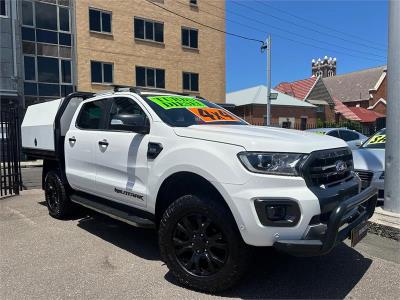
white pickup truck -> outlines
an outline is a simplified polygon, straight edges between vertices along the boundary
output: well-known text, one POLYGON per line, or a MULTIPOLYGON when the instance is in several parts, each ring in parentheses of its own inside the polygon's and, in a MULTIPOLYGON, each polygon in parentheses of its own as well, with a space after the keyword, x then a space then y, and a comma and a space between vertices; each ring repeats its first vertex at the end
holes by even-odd
POLYGON ((276 128, 252 126, 221 107, 204 99, 160 91, 147 91, 134 88, 116 87, 113 91, 97 94, 76 92, 64 98, 28 107, 22 126, 22 145, 26 154, 44 159, 43 174, 43 187, 50 215, 56 218, 67 218, 78 204, 136 226, 154 227, 158 230, 161 258, 182 284, 195 289, 214 292, 229 288, 235 284, 246 269, 249 246, 272 246, 281 251, 298 256, 309 256, 327 254, 336 244, 349 237, 355 245, 366 233, 366 220, 372 216, 376 203, 376 189, 371 187, 361 191, 360 180, 353 171, 352 153, 343 140, 309 133, 276 128))

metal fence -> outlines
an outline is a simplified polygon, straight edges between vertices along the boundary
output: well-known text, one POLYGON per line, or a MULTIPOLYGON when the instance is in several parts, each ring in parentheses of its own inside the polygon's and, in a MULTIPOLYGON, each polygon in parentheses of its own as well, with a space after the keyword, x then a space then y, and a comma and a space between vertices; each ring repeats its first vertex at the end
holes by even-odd
POLYGON ((19 192, 22 188, 22 182, 20 160, 21 147, 20 130, 20 120, 18 107, 13 107, 9 105, 2 105, 0 112, 0 196, 5 196, 15 194, 19 194, 19 192))

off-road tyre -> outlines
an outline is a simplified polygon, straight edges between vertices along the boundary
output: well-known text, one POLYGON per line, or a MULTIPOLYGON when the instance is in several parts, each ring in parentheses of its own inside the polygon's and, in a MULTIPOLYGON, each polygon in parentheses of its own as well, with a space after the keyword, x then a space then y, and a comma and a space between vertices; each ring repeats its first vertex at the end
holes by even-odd
POLYGON ((170 205, 163 214, 159 227, 159 242, 161 257, 173 274, 181 284, 195 290, 212 293, 219 292, 230 288, 237 283, 244 274, 248 263, 248 248, 243 241, 233 218, 227 207, 208 196, 186 195, 179 198, 170 205), (189 222, 193 231, 187 229, 185 234, 182 226, 190 229, 189 222), (197 260, 199 269, 192 262, 197 260), (204 222, 208 224, 204 231, 204 222), (199 224, 198 215, 202 216, 199 224), (223 245, 226 250, 219 249, 223 245), (185 248, 183 255, 179 253, 185 248), (218 269, 211 272, 212 267, 218 269), (210 259, 217 256, 218 260, 210 259), (221 236, 219 240, 216 235, 221 236))
POLYGON ((65 219, 71 216, 74 208, 73 203, 70 201, 67 190, 60 177, 59 173, 56 171, 49 171, 46 176, 44 184, 45 196, 46 202, 50 216, 51 216, 57 219, 65 219))

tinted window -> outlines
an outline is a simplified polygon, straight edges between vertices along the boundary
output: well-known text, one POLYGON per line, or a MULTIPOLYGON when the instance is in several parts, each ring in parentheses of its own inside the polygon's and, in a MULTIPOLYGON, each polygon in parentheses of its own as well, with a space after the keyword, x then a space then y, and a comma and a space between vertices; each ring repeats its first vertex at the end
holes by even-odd
POLYGON ((103 82, 106 83, 112 83, 113 81, 113 69, 112 64, 109 64, 103 63, 103 82))
POLYGON ((160 88, 165 88, 165 70, 152 68, 142 67, 137 66, 136 69, 136 85, 139 86, 153 87, 160 88))
POLYGON ((0 0, 0 15, 6 16, 6 5, 5 0, 0 0))
POLYGON ((32 2, 24 1, 22 3, 22 20, 24 25, 29 25, 33 26, 33 7, 32 2))
POLYGON ((146 70, 147 80, 147 85, 152 87, 155 86, 155 70, 153 69, 148 69, 146 70))
POLYGON ((89 9, 89 24, 90 30, 95 31, 101 31, 100 16, 100 11, 89 9))
POLYGON ((71 75, 71 61, 63 60, 61 60, 61 81, 64 83, 70 83, 72 82, 71 75))
POLYGON ((38 42, 49 43, 54 44, 58 44, 58 36, 57 32, 45 30, 37 29, 36 32, 36 37, 38 42))
POLYGON ((22 34, 22 40, 33 41, 35 41, 35 30, 33 28, 23 27, 22 28, 21 32, 22 34))
POLYGON ((71 46, 71 35, 69 34, 63 33, 59 33, 59 44, 62 45, 71 46))
POLYGON ((30 56, 24 56, 24 68, 25 80, 36 80, 36 73, 35 62, 35 58, 30 56))
POLYGON ((35 83, 31 83, 25 82, 24 85, 24 94, 27 95, 37 95, 37 84, 35 83))
POLYGON ((339 130, 340 137, 345 141, 350 141, 357 140, 359 139, 359 135, 356 133, 346 130, 339 130))
POLYGON ((35 2, 36 25, 36 27, 40 28, 53 30, 57 30, 57 6, 49 4, 39 2, 35 2))
POLYGON ((183 89, 186 90, 195 91, 199 91, 199 75, 196 73, 192 73, 184 72, 183 75, 183 89))
POLYGON ((39 96, 58 96, 60 95, 59 86, 58 84, 48 84, 40 83, 38 84, 39 92, 39 96))
POLYGON ((143 67, 136 67, 136 85, 139 86, 146 86, 146 69, 143 67))
POLYGON ((198 48, 198 32, 196 29, 182 28, 182 35, 181 33, 182 39, 182 45, 186 47, 194 48, 198 48))
POLYGON ((162 42, 163 42, 163 24, 161 23, 154 23, 155 40, 155 41, 162 42))
POLYGON ((59 64, 58 59, 54 58, 44 57, 37 57, 38 73, 38 81, 43 82, 59 83, 59 64))
POLYGON ((134 21, 134 26, 135 38, 144 39, 144 20, 139 19, 135 18, 134 21))
POLYGON ((80 128, 85 129, 103 129, 102 123, 105 109, 105 104, 104 100, 100 100, 98 101, 89 102, 85 104, 84 104, 79 115, 79 118, 77 122, 77 126, 80 128))
POLYGON ((61 96, 65 96, 73 92, 73 86, 71 85, 61 85, 61 96))
POLYGON ((101 83, 102 81, 102 67, 100 62, 93 62, 92 60, 91 65, 91 81, 97 83, 101 83))
POLYGON ((102 16, 102 31, 105 32, 111 32, 111 14, 105 13, 103 11, 102 16))
POLYGON ((340 137, 337 130, 334 130, 328 133, 327 134, 327 135, 335 137, 340 138, 340 137))
POLYGON ((69 16, 69 10, 70 9, 66 8, 59 7, 59 20, 60 30, 65 31, 70 31, 69 16))
POLYGON ((111 105, 109 124, 108 128, 111 129, 120 129, 119 125, 113 125, 111 121, 113 120, 116 115, 136 115, 147 116, 137 103, 132 100, 133 99, 118 97, 120 98, 116 98, 110 99, 112 104, 111 105))

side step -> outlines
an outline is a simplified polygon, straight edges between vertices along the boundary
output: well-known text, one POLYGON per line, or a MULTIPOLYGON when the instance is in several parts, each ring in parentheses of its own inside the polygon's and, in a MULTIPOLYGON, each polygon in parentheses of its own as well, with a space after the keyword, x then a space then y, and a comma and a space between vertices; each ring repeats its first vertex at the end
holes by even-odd
MULTIPOLYGON (((70 196, 72 202, 76 203, 90 209, 120 221, 127 223, 136 227, 145 228, 155 228, 155 224, 152 220, 140 217, 128 211, 128 209, 123 209, 120 207, 113 207, 103 202, 107 202, 105 201, 97 201, 88 199, 92 197, 86 197, 83 195, 74 194, 70 196)), ((111 201, 107 201, 111 204, 111 201)))

